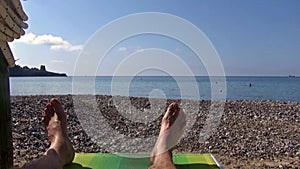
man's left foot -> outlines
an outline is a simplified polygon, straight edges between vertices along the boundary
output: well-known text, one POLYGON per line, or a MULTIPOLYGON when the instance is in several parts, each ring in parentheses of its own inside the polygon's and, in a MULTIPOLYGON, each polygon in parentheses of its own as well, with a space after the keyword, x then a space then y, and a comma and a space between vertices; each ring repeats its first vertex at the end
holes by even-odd
POLYGON ((46 130, 48 137, 49 140, 51 144, 49 149, 47 150, 45 154, 50 153, 54 150, 57 155, 58 155, 61 165, 63 166, 72 162, 74 158, 75 152, 69 138, 68 139, 67 128, 67 118, 66 113, 63 109, 60 102, 56 99, 51 99, 50 103, 48 103, 46 107, 42 113, 42 120, 47 130, 46 130))

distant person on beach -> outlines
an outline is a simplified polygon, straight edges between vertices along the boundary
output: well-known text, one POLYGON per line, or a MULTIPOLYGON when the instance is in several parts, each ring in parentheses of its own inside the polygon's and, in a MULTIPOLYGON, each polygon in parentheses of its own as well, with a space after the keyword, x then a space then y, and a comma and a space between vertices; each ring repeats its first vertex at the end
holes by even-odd
MULTIPOLYGON (((44 123, 49 140, 51 144, 47 151, 45 152, 43 156, 25 165, 20 169, 62 169, 66 165, 72 163, 75 153, 74 149, 68 137, 67 130, 67 117, 66 113, 63 109, 61 103, 56 99, 51 99, 47 105, 42 113, 42 122, 44 123)), ((168 148, 175 143, 177 143, 179 139, 183 132, 183 129, 186 123, 185 120, 185 116, 183 113, 179 113, 180 111, 179 105, 177 103, 173 103, 169 105, 167 110, 163 118, 162 117, 160 132, 158 138, 151 154, 150 161, 152 165, 148 169, 177 169, 173 163, 172 158, 172 152, 168 148), (174 128, 170 128, 174 123, 180 129, 175 131, 174 128)))

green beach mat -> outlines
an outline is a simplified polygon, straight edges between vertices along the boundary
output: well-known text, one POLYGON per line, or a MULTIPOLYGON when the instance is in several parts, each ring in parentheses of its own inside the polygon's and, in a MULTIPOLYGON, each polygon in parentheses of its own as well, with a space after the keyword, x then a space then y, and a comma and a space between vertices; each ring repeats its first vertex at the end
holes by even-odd
MULTIPOLYGON (((73 163, 69 165, 64 167, 64 169, 148 169, 151 165, 149 157, 136 158, 132 158, 119 155, 115 154, 97 153, 76 153, 73 163)), ((214 156, 210 154, 173 154, 173 160, 175 164, 177 169, 218 169, 222 168, 214 156)))

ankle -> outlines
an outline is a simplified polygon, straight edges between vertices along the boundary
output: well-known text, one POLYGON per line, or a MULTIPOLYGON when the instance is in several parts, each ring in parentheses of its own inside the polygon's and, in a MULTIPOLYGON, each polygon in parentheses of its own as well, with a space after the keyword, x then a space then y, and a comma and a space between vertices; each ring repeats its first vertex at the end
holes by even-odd
POLYGON ((51 164, 53 161, 53 164, 61 164, 58 166, 63 166, 62 162, 58 153, 55 149, 50 147, 45 153, 43 157, 49 159, 50 162, 51 160, 51 164))
POLYGON ((159 165, 163 163, 164 164, 169 164, 167 165, 171 164, 173 165, 172 153, 170 151, 166 151, 166 152, 156 155, 153 162, 153 165, 159 165))

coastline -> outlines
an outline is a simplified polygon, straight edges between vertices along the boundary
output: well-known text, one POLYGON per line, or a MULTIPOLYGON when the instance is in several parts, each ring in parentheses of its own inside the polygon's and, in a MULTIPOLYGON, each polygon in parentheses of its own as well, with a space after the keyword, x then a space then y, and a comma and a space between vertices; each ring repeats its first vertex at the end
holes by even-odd
MULTIPOLYGON (((279 168, 280 166, 284 168, 300 166, 300 122, 300 102, 270 101, 251 101, 243 100, 226 102, 223 116, 216 132, 208 139, 203 143, 199 143, 198 138, 209 110, 210 102, 206 100, 200 101, 191 101, 192 103, 198 102, 200 106, 200 111, 194 110, 197 115, 196 121, 192 128, 186 137, 182 139, 179 145, 174 149, 174 153, 186 152, 187 153, 212 153, 216 156, 224 168, 279 168)), ((108 152, 104 148, 92 141, 81 127, 74 110, 73 100, 71 95, 38 95, 34 96, 11 96, 11 103, 13 127, 14 166, 21 166, 25 163, 42 155, 48 146, 46 135, 41 120, 41 113, 50 98, 56 97, 61 100, 64 108, 68 115, 69 136, 70 136, 76 152, 108 152)), ((101 101, 101 110, 106 113, 106 117, 113 119, 110 126, 118 127, 121 132, 127 133, 133 137, 137 137, 158 134, 160 121, 158 117, 150 127, 142 128, 140 135, 136 135, 138 127, 131 127, 132 124, 122 118, 118 118, 114 106, 109 105, 111 96, 106 96, 98 95, 97 100, 101 101)), ((146 98, 131 97, 131 102, 137 109, 146 109, 149 105, 149 100, 146 98)), ((180 101, 175 99, 168 99, 167 102, 180 101)))
POLYGON ((61 73, 51 72, 46 70, 46 66, 41 64, 40 69, 36 68, 29 68, 26 66, 22 67, 18 65, 14 65, 16 66, 9 68, 9 76, 12 77, 67 77, 67 74, 65 73, 61 73))

